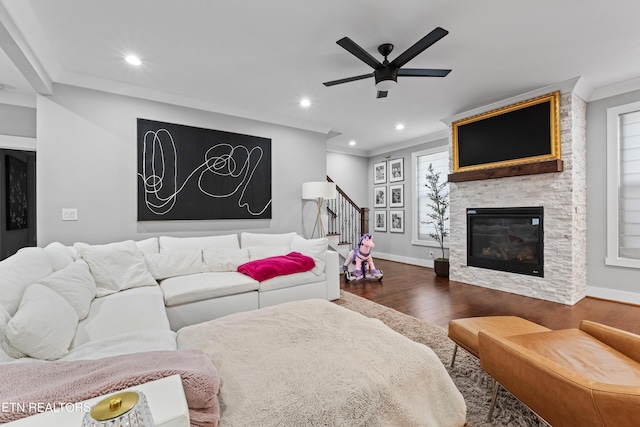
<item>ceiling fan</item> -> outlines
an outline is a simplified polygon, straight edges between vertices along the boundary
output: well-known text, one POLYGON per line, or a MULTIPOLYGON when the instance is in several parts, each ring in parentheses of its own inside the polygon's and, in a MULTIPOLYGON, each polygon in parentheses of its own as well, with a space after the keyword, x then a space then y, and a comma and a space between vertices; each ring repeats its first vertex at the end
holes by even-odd
POLYGON ((435 43, 448 34, 448 30, 438 27, 390 62, 386 59, 393 49, 393 44, 387 43, 381 44, 378 48, 378 52, 385 57, 382 63, 367 52, 348 37, 344 37, 336 42, 339 45, 374 69, 372 73, 336 80, 323 83, 326 87, 368 78, 374 76, 377 91, 377 98, 383 98, 387 96, 389 90, 397 84, 397 77, 444 77, 452 70, 448 69, 422 69, 400 68, 435 43))

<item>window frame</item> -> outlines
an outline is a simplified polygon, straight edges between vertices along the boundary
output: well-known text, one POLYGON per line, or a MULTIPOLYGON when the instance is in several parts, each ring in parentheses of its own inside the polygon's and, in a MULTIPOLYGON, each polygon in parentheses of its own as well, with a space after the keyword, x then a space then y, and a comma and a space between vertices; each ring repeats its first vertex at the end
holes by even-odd
MULTIPOLYGON (((429 239, 429 240, 420 239, 419 236, 419 204, 419 194, 420 184, 418 181, 418 157, 445 152, 447 156, 450 166, 451 158, 451 154, 448 146, 439 146, 411 153, 411 170, 413 186, 413 199, 414 201, 412 209, 413 216, 411 227, 411 245, 420 246, 432 247, 440 249, 440 245, 437 241, 429 239)), ((449 238, 447 238, 444 243, 445 250, 449 250, 449 238)))
POLYGON ((620 116, 624 114, 633 112, 640 111, 640 102, 632 103, 609 108, 607 110, 607 185, 606 189, 607 209, 607 243, 605 259, 605 265, 632 268, 640 268, 640 259, 625 258, 620 256, 620 238, 619 234, 620 226, 619 216, 620 214, 619 203, 620 187, 621 155, 620 150, 621 146, 620 135, 620 116))

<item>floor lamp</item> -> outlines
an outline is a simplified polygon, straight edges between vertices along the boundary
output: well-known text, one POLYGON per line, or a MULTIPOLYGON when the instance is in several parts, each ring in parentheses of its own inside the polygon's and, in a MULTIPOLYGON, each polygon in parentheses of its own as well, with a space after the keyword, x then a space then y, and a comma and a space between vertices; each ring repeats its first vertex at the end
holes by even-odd
POLYGON ((317 206, 317 215, 311 238, 313 238, 317 227, 318 229, 319 237, 325 237, 326 234, 324 228, 321 216, 322 205, 324 199, 336 199, 336 183, 326 182, 309 182, 303 183, 302 190, 302 198, 308 200, 316 200, 317 206))

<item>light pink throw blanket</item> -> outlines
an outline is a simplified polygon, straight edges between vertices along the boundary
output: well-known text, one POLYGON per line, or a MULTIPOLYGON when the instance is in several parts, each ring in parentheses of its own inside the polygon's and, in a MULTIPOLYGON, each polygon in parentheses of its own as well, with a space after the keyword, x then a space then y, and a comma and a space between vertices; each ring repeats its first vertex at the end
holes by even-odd
MULTIPOLYGON (((220 387, 220 380, 217 369, 209 357, 199 351, 176 350, 137 353, 94 360, 86 360, 62 362, 45 362, 0 364, 0 402, 23 403, 27 409, 30 402, 59 402, 74 403, 177 374, 181 376, 183 386, 188 406, 192 426, 217 427, 220 421, 220 410, 218 398, 220 387)), ((35 414, 23 412, 10 412, 0 411, 0 424, 35 414)))

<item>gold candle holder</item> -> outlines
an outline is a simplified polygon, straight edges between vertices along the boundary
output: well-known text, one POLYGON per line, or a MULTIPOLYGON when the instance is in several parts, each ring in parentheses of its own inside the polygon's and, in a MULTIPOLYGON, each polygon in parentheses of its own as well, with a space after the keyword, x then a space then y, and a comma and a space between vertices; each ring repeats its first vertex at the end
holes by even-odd
POLYGON ((82 427, 156 427, 153 420, 145 395, 141 392, 134 391, 130 392, 123 392, 110 396, 99 402, 88 412, 84 415, 82 427))

